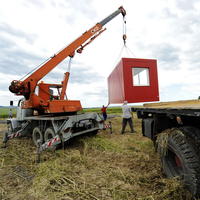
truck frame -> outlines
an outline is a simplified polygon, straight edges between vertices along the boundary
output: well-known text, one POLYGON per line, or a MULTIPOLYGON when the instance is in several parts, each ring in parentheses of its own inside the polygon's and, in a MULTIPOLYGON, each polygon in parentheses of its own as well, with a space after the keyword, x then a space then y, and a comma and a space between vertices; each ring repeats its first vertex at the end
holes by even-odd
POLYGON ((137 113, 138 118, 142 119, 142 132, 144 136, 149 138, 153 141, 154 145, 160 156, 162 170, 164 174, 168 177, 179 177, 194 196, 199 196, 200 194, 200 136, 200 100, 187 100, 189 101, 166 102, 160 103, 144 104, 144 106, 140 108, 133 107, 132 111, 137 113))

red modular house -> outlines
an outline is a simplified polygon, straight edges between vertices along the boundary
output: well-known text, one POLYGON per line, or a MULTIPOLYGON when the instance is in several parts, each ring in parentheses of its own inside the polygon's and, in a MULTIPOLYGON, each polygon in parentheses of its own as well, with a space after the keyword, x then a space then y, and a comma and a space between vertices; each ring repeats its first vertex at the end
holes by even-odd
POLYGON ((109 102, 112 104, 119 103, 123 103, 126 99, 130 103, 146 102, 159 101, 158 77, 157 72, 157 61, 152 59, 125 58, 122 58, 118 65, 117 65, 108 78, 108 88, 109 102))

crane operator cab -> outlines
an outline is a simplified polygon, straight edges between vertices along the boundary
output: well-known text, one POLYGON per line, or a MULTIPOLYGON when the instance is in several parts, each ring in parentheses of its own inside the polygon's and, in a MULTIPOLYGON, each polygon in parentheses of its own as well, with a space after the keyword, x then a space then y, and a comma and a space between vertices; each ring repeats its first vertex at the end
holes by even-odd
POLYGON ((38 84, 38 88, 37 86, 36 89, 38 91, 34 92, 39 94, 36 94, 42 99, 46 101, 57 100, 61 99, 60 98, 60 95, 61 91, 60 91, 62 87, 62 84, 50 84, 42 82, 38 84))

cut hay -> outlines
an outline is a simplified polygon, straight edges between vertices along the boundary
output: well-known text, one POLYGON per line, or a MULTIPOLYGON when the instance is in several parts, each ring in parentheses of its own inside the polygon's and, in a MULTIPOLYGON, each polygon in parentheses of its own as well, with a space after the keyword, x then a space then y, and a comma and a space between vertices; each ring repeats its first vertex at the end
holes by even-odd
POLYGON ((128 127, 124 135, 119 134, 121 127, 121 117, 112 119, 113 129, 113 135, 107 131, 101 132, 96 136, 92 137, 78 138, 68 143, 65 149, 60 149, 53 152, 44 152, 41 157, 41 163, 35 164, 35 153, 36 149, 30 139, 24 138, 9 141, 9 145, 7 149, 0 149, 0 199, 13 200, 19 200, 24 199, 35 200, 39 199, 48 200, 135 200, 145 200, 149 199, 160 200, 167 200, 171 199, 176 200, 182 200, 188 198, 188 193, 176 179, 167 179, 163 178, 160 168, 158 155, 156 155, 151 141, 141 135, 141 121, 134 118, 136 134, 130 134, 128 127))

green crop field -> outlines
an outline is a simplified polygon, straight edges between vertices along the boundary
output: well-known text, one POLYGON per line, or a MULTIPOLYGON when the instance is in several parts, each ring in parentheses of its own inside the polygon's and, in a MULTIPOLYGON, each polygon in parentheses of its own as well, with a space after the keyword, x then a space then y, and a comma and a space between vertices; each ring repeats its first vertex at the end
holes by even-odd
MULTIPOLYGON (((11 109, 8 108, 0 108, 0 118, 8 118, 9 114, 9 110, 11 109)), ((16 116, 16 108, 14 108, 12 109, 13 117, 16 116)))
MULTIPOLYGON (((110 114, 121 113, 122 111, 121 107, 108 107, 107 109, 107 113, 110 114)), ((87 112, 94 112, 101 113, 101 108, 86 108, 82 111, 87 112)))
MULTIPOLYGON (((0 118, 8 118, 9 114, 9 108, 0 108, 0 118)), ((107 109, 107 113, 110 114, 121 113, 121 107, 111 107, 107 109)), ((84 108, 83 111, 86 112, 94 112, 101 113, 101 108, 84 108)), ((16 108, 14 108, 12 109, 13 117, 17 116, 16 115, 16 108)))

